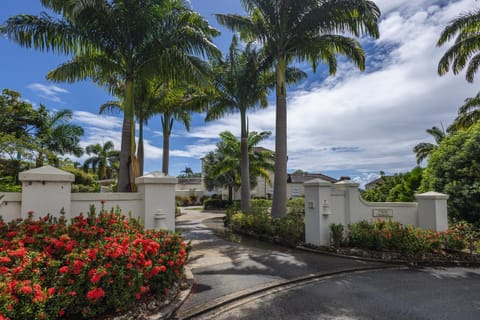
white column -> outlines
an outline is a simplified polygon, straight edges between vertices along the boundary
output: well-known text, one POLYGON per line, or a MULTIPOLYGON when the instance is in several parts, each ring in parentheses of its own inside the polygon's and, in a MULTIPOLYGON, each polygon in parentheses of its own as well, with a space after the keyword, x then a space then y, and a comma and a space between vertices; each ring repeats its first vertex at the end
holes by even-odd
POLYGON ((415 195, 416 199, 418 203, 418 226, 423 229, 428 229, 436 231, 444 231, 448 229, 447 201, 449 196, 445 194, 434 192, 426 192, 428 193, 419 194, 415 195))
POLYGON ((49 166, 42 167, 22 172, 19 175, 19 180, 22 181, 22 191, 21 218, 26 219, 31 211, 35 218, 45 216, 49 214, 55 217, 60 217, 60 213, 62 209, 65 213, 65 217, 69 220, 71 207, 71 184, 74 180, 74 175, 56 168, 49 166))
POLYGON ((334 184, 334 186, 337 190, 341 190, 345 191, 345 215, 343 220, 342 220, 345 226, 355 221, 354 217, 355 213, 355 205, 359 200, 360 196, 358 188, 359 188, 359 184, 352 181, 348 179, 345 179, 334 184))
POLYGON ((138 187, 138 192, 142 193, 144 197, 144 207, 141 216, 144 222, 146 229, 166 229, 174 231, 175 229, 175 187, 177 183, 177 179, 175 177, 165 176, 163 172, 156 171, 138 178, 135 181, 138 187))
POLYGON ((305 231, 306 243, 321 246, 325 246, 330 244, 329 217, 332 213, 330 209, 331 199, 331 191, 332 185, 330 182, 320 179, 313 179, 315 180, 308 181, 304 183, 305 193, 305 231))

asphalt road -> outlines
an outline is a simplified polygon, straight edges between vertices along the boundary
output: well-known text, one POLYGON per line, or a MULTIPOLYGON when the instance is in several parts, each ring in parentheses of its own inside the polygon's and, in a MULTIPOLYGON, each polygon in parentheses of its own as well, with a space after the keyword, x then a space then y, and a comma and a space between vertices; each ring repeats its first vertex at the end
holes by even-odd
POLYGON ((273 319, 277 320, 286 319, 340 319, 345 320, 356 319, 360 320, 375 319, 425 319, 440 320, 444 319, 461 320, 480 320, 480 269, 446 268, 427 268, 425 269, 390 270, 374 271, 337 276, 320 280, 292 289, 265 296, 239 306, 232 310, 217 314, 204 315, 201 319, 214 319, 218 320, 229 319, 273 319))

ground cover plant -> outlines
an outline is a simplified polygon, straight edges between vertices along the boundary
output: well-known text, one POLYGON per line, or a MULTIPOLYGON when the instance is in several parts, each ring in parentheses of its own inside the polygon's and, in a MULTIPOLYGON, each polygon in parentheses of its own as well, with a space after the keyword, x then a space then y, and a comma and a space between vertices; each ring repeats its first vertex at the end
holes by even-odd
POLYGON ((270 213, 270 209, 272 204, 272 200, 256 199, 251 200, 251 208, 246 212, 240 211, 239 204, 235 203, 227 210, 225 218, 225 226, 233 231, 257 236, 281 243, 294 246, 305 241, 305 227, 304 198, 290 199, 287 204, 288 212, 286 216, 279 218, 273 218, 270 213))
POLYGON ((189 248, 180 235, 166 231, 145 230, 138 220, 125 217, 119 210, 106 211, 102 210, 97 214, 93 206, 88 214, 76 216, 69 224, 64 218, 57 219, 50 216, 36 220, 29 218, 8 223, 0 222, 0 319, 72 319, 91 318, 107 312, 119 312, 131 307, 139 299, 148 294, 162 294, 174 284, 182 279, 189 248))
POLYGON ((351 224, 346 228, 345 232, 341 231, 338 224, 331 224, 330 229, 332 237, 332 243, 337 247, 352 247, 377 251, 391 251, 400 253, 406 257, 417 257, 432 254, 444 254, 448 252, 460 252, 464 250, 471 254, 475 253, 477 249, 478 233, 469 223, 463 222, 452 224, 448 230, 442 232, 438 232, 430 230, 425 230, 408 225, 403 225, 395 221, 383 221, 379 220, 374 222, 362 221, 351 224))

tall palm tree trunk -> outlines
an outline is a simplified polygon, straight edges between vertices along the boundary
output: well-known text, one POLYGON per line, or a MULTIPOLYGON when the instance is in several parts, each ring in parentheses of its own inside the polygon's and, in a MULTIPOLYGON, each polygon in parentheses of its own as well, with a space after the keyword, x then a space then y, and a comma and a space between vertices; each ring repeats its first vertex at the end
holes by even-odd
POLYGON ((122 138, 120 155, 119 176, 117 190, 119 192, 131 192, 132 188, 131 181, 132 167, 134 159, 134 129, 133 116, 134 112, 133 107, 133 80, 127 78, 126 83, 126 88, 123 125, 122 128, 122 138))
POLYGON ((166 176, 168 175, 169 167, 169 154, 170 146, 169 148, 170 141, 170 137, 173 124, 173 120, 169 114, 165 113, 162 117, 163 138, 162 167, 162 171, 166 176))
POLYGON ((164 131, 163 140, 163 149, 162 172, 166 173, 164 174, 167 175, 168 175, 169 162, 169 145, 170 137, 168 133, 166 135, 164 131))
POLYGON ((143 122, 141 119, 139 122, 139 136, 137 152, 137 157, 139 165, 139 176, 143 176, 144 172, 144 148, 143 129, 143 122))
POLYGON ((244 213, 249 209, 250 205, 250 178, 249 165, 248 142, 248 131, 246 115, 246 110, 242 108, 241 112, 241 157, 240 162, 241 184, 241 197, 240 208, 244 213))
POLYGON ((271 212, 273 217, 282 217, 286 215, 287 211, 286 207, 287 199, 287 114, 286 91, 286 86, 285 82, 286 76, 286 58, 280 58, 276 65, 276 119, 275 146, 275 158, 274 181, 272 208, 271 212))

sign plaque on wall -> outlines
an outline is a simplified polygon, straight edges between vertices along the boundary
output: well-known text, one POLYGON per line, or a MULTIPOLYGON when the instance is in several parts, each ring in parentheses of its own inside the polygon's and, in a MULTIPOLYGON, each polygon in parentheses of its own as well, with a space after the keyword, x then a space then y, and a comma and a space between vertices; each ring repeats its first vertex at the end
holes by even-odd
POLYGON ((393 209, 381 208, 374 208, 373 210, 372 208, 372 213, 373 217, 393 217, 393 209))

